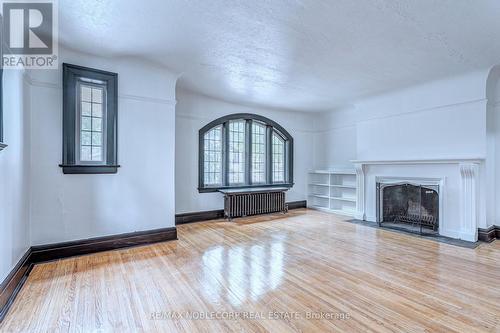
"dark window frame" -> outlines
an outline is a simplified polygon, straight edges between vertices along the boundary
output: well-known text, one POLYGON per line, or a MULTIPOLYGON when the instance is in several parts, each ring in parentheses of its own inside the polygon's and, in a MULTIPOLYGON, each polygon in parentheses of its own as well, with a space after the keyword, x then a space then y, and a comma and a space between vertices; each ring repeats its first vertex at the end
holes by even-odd
POLYGON ((275 187, 286 187, 290 188, 294 186, 293 175, 293 137, 281 125, 270 119, 256 114, 244 113, 238 113, 225 116, 217 119, 209 123, 199 130, 198 169, 198 189, 199 193, 216 192, 222 189, 230 189, 260 187, 270 188, 275 187), (242 185, 229 186, 227 168, 229 161, 227 152, 229 143, 227 126, 229 122, 236 120, 246 120, 245 145, 245 177, 246 183, 242 185), (222 186, 204 186, 204 135, 213 128, 222 125, 222 186), (266 143, 266 183, 260 183, 252 184, 251 179, 251 149, 252 145, 251 124, 252 120, 266 125, 265 139, 266 143), (272 135, 274 131, 283 138, 285 143, 285 159, 285 181, 272 183, 272 135))
POLYGON ((64 63, 63 66, 63 142, 62 161, 61 166, 64 174, 115 174, 120 166, 118 164, 117 129, 118 107, 118 74, 101 70, 64 63), (87 79, 105 82, 107 98, 106 101, 106 117, 105 121, 106 131, 106 136, 102 139, 106 141, 106 155, 105 163, 101 164, 89 164, 77 163, 77 141, 76 136, 81 134, 77 132, 77 118, 78 114, 77 101, 77 84, 82 78, 87 79))

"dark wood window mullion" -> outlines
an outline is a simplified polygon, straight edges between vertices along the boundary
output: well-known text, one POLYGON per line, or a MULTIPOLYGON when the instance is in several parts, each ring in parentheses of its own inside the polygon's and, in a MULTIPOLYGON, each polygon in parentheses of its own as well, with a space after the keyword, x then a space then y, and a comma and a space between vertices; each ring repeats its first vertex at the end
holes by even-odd
MULTIPOLYGON (((204 135, 199 135, 199 151, 200 151, 204 152, 205 148, 204 141, 204 135)), ((206 155, 204 153, 199 155, 199 165, 198 165, 200 170, 204 169, 204 163, 205 159, 204 155, 206 155)), ((205 186, 204 181, 204 172, 199 172, 199 183, 201 187, 204 187, 205 186)))
POLYGON ((229 131, 228 122, 225 122, 222 129, 223 133, 222 132, 223 139, 222 160, 223 161, 222 170, 222 180, 223 186, 228 186, 229 182, 228 180, 229 164, 229 131))
POLYGON ((284 168, 284 182, 287 183, 289 183, 288 182, 289 176, 288 178, 289 172, 288 162, 289 160, 289 143, 286 139, 284 142, 284 154, 283 158, 284 168))
POLYGON ((245 184, 250 185, 251 183, 251 176, 252 164, 251 159, 252 153, 251 151, 252 147, 252 142, 251 124, 252 124, 250 119, 246 119, 245 122, 245 184))
POLYGON ((268 184, 272 184, 272 135, 273 131, 272 126, 267 125, 269 126, 266 126, 266 183, 268 184))
POLYGON ((293 143, 290 139, 286 141, 287 153, 286 157, 285 162, 287 173, 287 177, 286 182, 289 183, 293 183, 293 172, 294 168, 293 163, 294 163, 293 152, 293 143))

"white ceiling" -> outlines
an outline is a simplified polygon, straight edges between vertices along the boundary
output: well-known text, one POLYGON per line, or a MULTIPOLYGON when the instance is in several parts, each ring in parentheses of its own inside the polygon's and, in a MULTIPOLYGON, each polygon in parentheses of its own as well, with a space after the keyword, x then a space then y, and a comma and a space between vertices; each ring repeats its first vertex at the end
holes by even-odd
POLYGON ((178 86, 228 101, 307 111, 328 110, 363 97, 429 80, 491 66, 500 62, 500 1, 494 0, 324 0, 112 0, 60 0, 60 40, 62 44, 77 50, 109 56, 138 56, 167 66, 175 72, 182 73, 178 86))

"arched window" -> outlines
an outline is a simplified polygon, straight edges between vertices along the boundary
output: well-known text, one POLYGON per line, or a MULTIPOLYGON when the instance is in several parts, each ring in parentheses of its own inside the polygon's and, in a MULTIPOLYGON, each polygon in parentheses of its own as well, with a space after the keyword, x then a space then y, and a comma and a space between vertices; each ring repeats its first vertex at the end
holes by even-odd
POLYGON ((293 187, 293 139, 287 131, 278 124, 271 120, 255 114, 234 114, 223 117, 211 122, 199 131, 199 192, 211 192, 226 188, 267 187, 277 186, 282 187, 293 187))

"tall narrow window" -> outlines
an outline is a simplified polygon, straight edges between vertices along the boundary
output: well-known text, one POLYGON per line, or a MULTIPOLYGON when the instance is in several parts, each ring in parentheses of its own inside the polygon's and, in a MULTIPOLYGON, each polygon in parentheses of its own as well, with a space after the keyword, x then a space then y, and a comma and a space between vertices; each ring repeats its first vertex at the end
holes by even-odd
POLYGON ((220 186, 222 183, 222 126, 220 125, 205 133, 204 138, 204 145, 205 149, 204 154, 204 183, 208 186, 220 186))
POLYGON ((95 164, 103 164, 106 162, 105 157, 106 145, 103 139, 105 135, 105 128, 104 123, 106 110, 105 105, 105 84, 101 83, 90 83, 83 81, 78 83, 79 99, 79 120, 78 124, 79 130, 79 162, 82 164, 90 163, 95 164))
POLYGON ((63 153, 61 166, 64 174, 87 174, 116 173, 118 168, 117 161, 117 150, 118 74, 69 64, 63 64, 63 153))
POLYGON ((253 121, 252 124, 252 145, 251 152, 252 150, 251 180, 252 184, 261 184, 266 182, 266 175, 265 171, 266 167, 266 149, 265 142, 266 128, 263 124, 253 121))
POLYGON ((244 184, 245 180, 245 121, 238 120, 229 122, 229 167, 228 178, 229 184, 244 184))
POLYGON ((272 179, 273 183, 277 183, 284 182, 285 178, 285 168, 284 170, 285 162, 285 143, 281 136, 274 132, 273 131, 272 140, 272 179))

